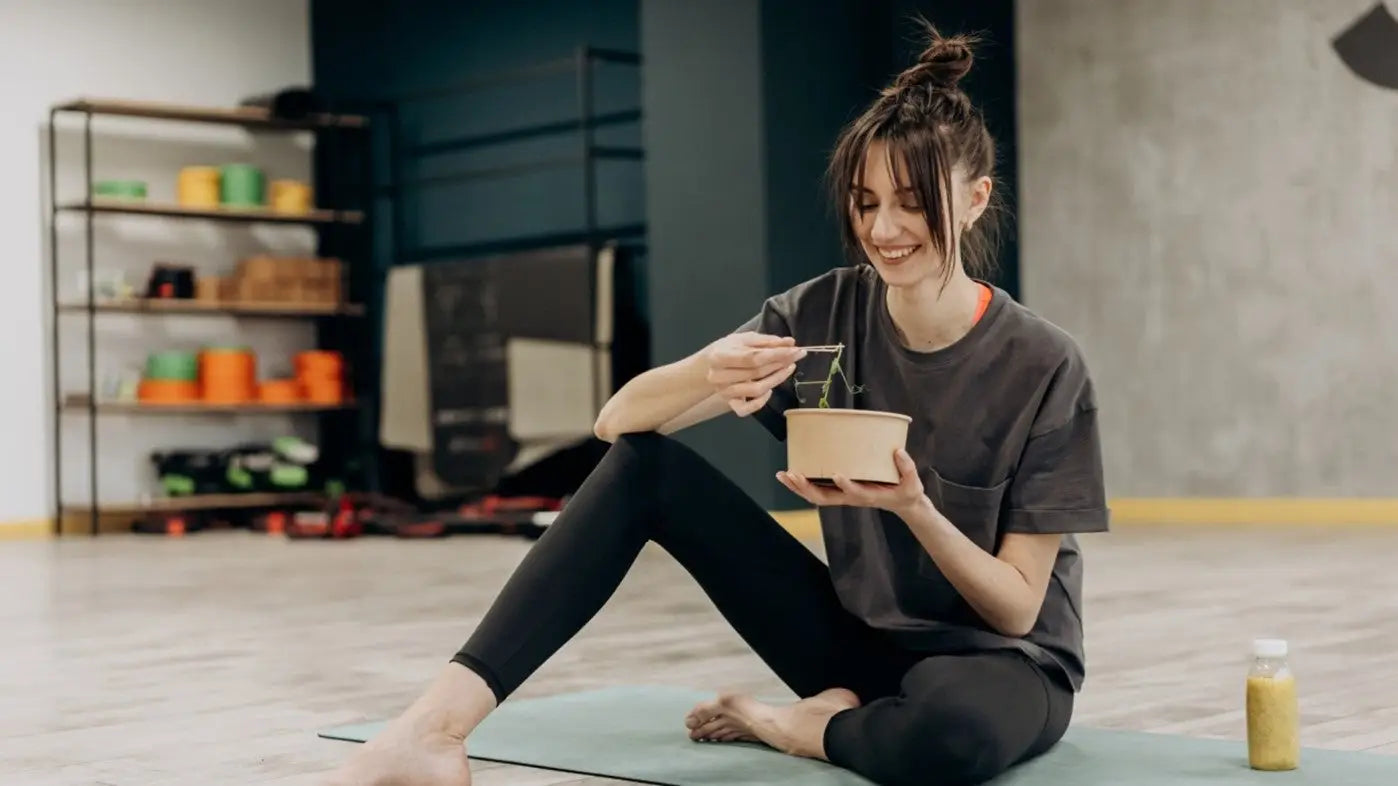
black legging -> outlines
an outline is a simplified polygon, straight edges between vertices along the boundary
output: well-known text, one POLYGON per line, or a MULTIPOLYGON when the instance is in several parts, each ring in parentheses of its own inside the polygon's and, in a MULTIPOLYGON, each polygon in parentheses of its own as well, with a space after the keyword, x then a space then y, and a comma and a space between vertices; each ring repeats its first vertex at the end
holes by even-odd
POLYGON ((928 656, 899 648, 845 610, 837 599, 827 567, 721 473, 680 443, 650 432, 620 438, 513 574, 475 632, 453 660, 479 673, 501 702, 603 608, 648 540, 659 544, 685 567, 735 630, 797 695, 807 697, 836 686, 851 689, 864 705, 835 715, 828 725, 823 746, 830 761, 882 784, 978 784, 1054 745, 1067 729, 1073 693, 1015 652, 928 656))

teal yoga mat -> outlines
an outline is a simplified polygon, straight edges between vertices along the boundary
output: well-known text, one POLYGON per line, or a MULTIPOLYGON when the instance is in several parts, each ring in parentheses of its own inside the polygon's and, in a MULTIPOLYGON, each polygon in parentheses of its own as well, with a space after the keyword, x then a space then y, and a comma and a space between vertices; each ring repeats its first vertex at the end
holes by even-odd
MULTIPOLYGON (((789 757, 758 745, 691 742, 684 733, 683 717, 694 704, 713 694, 668 687, 628 686, 535 699, 511 699, 496 710, 467 741, 471 758, 671 786, 773 786, 780 784, 811 786, 868 786, 869 780, 817 761, 789 757)), ((1245 746, 1238 742, 1073 727, 1056 747, 1040 758, 1012 770, 992 782, 997 786, 1295 786, 1370 786, 1398 784, 1398 756, 1311 749, 1303 751, 1300 770, 1271 774, 1248 769, 1245 746)), ((320 733, 321 737, 363 743, 382 727, 382 722, 337 727, 320 733)))

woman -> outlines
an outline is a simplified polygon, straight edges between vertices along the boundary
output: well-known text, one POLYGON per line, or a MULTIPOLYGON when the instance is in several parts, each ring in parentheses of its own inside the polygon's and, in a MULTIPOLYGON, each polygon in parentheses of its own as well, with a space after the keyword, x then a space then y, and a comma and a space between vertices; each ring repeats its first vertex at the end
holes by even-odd
POLYGON ((463 745, 472 729, 602 608, 648 540, 663 546, 688 570, 732 626, 801 700, 778 708, 744 696, 723 696, 695 708, 684 721, 694 740, 757 740, 794 755, 824 759, 885 784, 979 783, 1052 747, 1065 731, 1083 674, 1080 556, 1072 533, 1105 530, 1107 521, 1093 390, 1080 353, 1068 336, 972 275, 984 260, 983 233, 992 192, 993 141, 958 82, 971 66, 970 40, 929 34, 929 48, 842 135, 829 168, 846 244, 857 260, 768 300, 751 322, 686 359, 644 373, 619 390, 601 411, 595 431, 615 445, 516 571, 467 643, 423 696, 340 770, 334 784, 466 784, 470 780, 463 745), (901 482, 882 487, 837 478, 833 489, 782 471, 777 480, 820 509, 828 568, 715 469, 665 434, 728 412, 755 417, 780 440, 784 435, 783 410, 798 404, 792 377, 807 345, 846 344, 845 366, 865 391, 835 404, 911 414, 908 448, 896 453, 901 482))

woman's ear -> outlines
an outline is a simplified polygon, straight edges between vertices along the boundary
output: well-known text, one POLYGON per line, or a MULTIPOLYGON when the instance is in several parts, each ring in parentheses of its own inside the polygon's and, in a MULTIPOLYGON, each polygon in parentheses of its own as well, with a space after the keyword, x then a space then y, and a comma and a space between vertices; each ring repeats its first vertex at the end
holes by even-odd
POLYGON ((978 220, 988 207, 993 187, 991 179, 987 176, 983 176, 972 181, 969 185, 969 192, 970 196, 964 221, 964 225, 968 230, 978 220))

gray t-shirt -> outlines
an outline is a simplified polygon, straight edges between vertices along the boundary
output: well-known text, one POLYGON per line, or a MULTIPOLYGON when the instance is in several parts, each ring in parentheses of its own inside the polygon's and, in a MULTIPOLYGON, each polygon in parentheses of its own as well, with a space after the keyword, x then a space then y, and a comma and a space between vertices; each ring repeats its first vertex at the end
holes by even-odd
MULTIPOLYGON (((1007 532, 1064 534, 1038 621, 1023 640, 998 634, 964 601, 899 517, 873 508, 827 507, 819 510, 826 552, 837 593, 848 610, 906 647, 931 654, 1018 648, 1078 690, 1084 677, 1081 555, 1073 532, 1106 531, 1108 520, 1094 391, 1082 354, 1072 338, 995 287, 985 313, 963 338, 940 351, 918 352, 903 346, 886 307, 886 286, 869 265, 838 268, 768 299, 758 315, 738 329, 795 337, 799 345, 845 344, 842 365, 851 382, 865 388, 852 399, 838 378, 831 389, 830 406, 892 411, 912 416, 907 447, 935 506, 978 546, 993 554, 1007 532)), ((784 410, 794 406, 815 406, 815 388, 802 388, 803 405, 797 398, 793 379, 786 381, 755 416, 777 439, 785 440, 784 410)), ((805 376, 823 378, 830 355, 811 354, 798 367, 805 376)))

